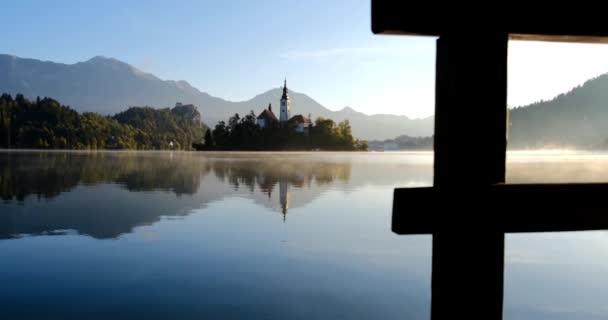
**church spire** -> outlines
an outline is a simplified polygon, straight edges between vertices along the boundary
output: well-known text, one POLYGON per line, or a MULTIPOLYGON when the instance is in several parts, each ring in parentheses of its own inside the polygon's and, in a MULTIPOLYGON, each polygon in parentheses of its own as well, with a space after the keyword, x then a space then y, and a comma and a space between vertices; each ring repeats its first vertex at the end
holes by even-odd
POLYGON ((287 97, 288 91, 286 83, 286 79, 285 77, 284 84, 282 98, 286 99, 287 97))
POLYGON ((280 122, 285 122, 289 120, 290 118, 290 100, 288 95, 288 91, 286 82, 286 78, 285 77, 282 96, 280 102, 280 122))

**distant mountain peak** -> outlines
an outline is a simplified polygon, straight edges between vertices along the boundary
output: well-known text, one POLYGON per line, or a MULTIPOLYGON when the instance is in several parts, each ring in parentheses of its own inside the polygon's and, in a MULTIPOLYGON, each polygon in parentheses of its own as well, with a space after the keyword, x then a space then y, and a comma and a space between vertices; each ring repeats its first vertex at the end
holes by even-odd
POLYGON ((345 106, 344 108, 340 110, 340 112, 347 113, 361 113, 348 106, 345 106))
POLYGON ((149 80, 161 80, 152 74, 143 71, 125 62, 112 57, 99 55, 93 57, 86 61, 80 63, 80 64, 89 65, 97 67, 108 67, 120 70, 127 70, 132 73, 138 77, 143 78, 149 80))
POLYGON ((197 89, 193 87, 190 83, 184 80, 165 80, 165 82, 170 83, 181 89, 188 90, 197 90, 197 89))
POLYGON ((88 61, 103 60, 113 59, 111 58, 106 56, 100 55, 96 55, 98 56, 95 56, 89 59, 88 61))
POLYGON ((102 55, 97 55, 99 56, 95 56, 85 61, 85 63, 106 63, 111 62, 109 63, 114 63, 127 64, 115 58, 111 57, 104 56, 102 55))
POLYGON ((127 63, 111 57, 101 56, 95 56, 85 61, 77 63, 73 65, 86 65, 104 67, 108 66, 111 67, 118 68, 133 69, 141 72, 134 67, 127 63))

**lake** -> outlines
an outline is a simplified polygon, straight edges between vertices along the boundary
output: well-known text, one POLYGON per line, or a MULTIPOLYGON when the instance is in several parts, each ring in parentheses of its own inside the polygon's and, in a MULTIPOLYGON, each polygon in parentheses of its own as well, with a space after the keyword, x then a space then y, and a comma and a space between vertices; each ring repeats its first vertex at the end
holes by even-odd
MULTIPOLYGON (((432 152, 374 153, 206 153, 184 152, 68 152, 0 151, 0 299, 1 318, 16 319, 430 319, 431 235, 398 236, 390 232, 392 192, 395 187, 431 186, 432 182, 432 152)), ((608 317, 608 233, 604 231, 506 235, 505 319, 604 319, 608 317)), ((608 181, 608 153, 554 152, 509 152, 507 182, 572 182, 608 181)))

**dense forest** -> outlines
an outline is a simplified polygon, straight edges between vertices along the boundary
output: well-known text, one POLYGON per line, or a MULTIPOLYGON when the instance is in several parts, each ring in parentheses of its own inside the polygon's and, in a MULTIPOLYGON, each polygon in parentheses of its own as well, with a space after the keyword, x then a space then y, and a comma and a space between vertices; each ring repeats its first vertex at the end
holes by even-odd
POLYGON ((96 113, 86 112, 81 114, 51 98, 36 99, 32 102, 19 93, 14 98, 8 94, 3 94, 0 98, 0 148, 78 149, 191 149, 192 143, 202 142, 206 127, 201 121, 200 115, 194 106, 178 106, 174 108, 156 109, 149 107, 132 107, 125 111, 112 116, 104 116, 96 113))
POLYGON ((514 108, 509 111, 509 148, 516 149, 563 148, 588 149, 608 149, 608 74, 604 74, 598 77, 589 80, 566 93, 561 94, 550 100, 537 102, 526 106, 514 108))
POLYGON ((194 147, 199 150, 312 150, 347 151, 368 150, 367 142, 353 138, 350 124, 348 120, 336 123, 333 120, 319 117, 310 128, 308 134, 296 132, 294 126, 289 123, 283 125, 275 124, 262 128, 257 125, 255 115, 252 111, 242 118, 237 114, 229 118, 228 122, 220 121, 213 130, 208 130, 205 135, 205 144, 195 144, 194 147))

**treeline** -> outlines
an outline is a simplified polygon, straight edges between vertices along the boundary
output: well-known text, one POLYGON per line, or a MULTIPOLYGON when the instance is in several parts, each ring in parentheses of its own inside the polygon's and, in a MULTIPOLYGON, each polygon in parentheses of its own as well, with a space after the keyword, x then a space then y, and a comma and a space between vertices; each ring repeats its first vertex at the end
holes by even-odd
POLYGON ((549 100, 541 101, 509 110, 508 116, 508 149, 598 149, 605 150, 608 146, 607 134, 608 130, 608 109, 605 104, 608 99, 608 74, 603 74, 549 100))
POLYGON ((433 136, 423 137, 414 137, 406 135, 401 135, 394 139, 378 140, 374 140, 369 142, 369 148, 372 150, 433 150, 433 144, 434 138, 433 136))
POLYGON ((32 102, 19 93, 14 98, 8 94, 3 94, 0 98, 0 148, 78 149, 190 149, 193 143, 202 141, 206 127, 200 120, 200 115, 192 105, 188 111, 182 107, 155 109, 148 107, 132 107, 125 111, 112 116, 104 116, 96 113, 86 112, 81 114, 51 98, 38 98, 32 102))
POLYGON ((366 141, 353 138, 350 123, 346 120, 336 124, 333 120, 318 117, 307 133, 296 132, 295 124, 291 123, 269 125, 262 128, 258 126, 256 115, 252 111, 242 118, 237 114, 229 118, 228 122, 220 121, 213 130, 208 130, 205 134, 205 143, 193 145, 197 150, 242 150, 259 151, 266 150, 270 151, 289 150, 315 150, 348 151, 367 150, 368 146, 366 141))

